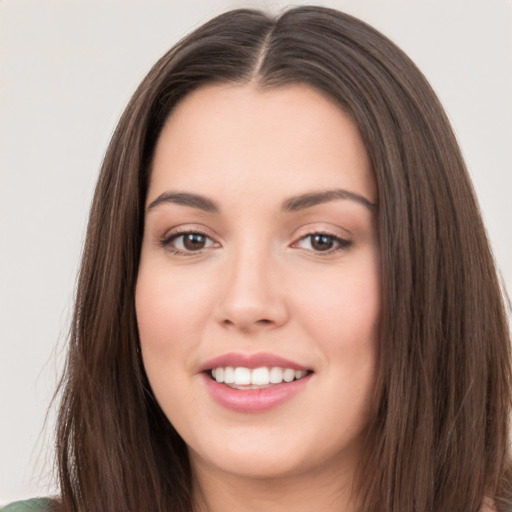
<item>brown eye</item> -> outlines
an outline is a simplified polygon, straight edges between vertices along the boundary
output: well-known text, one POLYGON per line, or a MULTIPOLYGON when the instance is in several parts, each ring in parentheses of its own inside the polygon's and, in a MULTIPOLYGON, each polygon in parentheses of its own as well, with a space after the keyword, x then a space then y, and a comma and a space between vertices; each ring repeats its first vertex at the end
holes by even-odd
POLYGON ((312 249, 316 251, 326 251, 332 249, 335 243, 335 238, 329 235, 323 234, 316 234, 311 236, 311 241, 310 241, 312 249))
POLYGON ((199 233, 188 233, 183 236, 183 246, 185 250, 193 251, 202 249, 206 246, 207 237, 199 233))

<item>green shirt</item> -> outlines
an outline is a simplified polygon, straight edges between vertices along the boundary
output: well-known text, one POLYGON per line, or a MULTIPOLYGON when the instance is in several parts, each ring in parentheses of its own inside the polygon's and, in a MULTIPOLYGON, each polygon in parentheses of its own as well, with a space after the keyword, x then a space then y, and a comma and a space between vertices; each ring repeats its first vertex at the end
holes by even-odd
POLYGON ((35 498, 33 499, 18 501, 10 504, 0 509, 0 512, 47 512, 51 510, 52 499, 47 498, 35 498))

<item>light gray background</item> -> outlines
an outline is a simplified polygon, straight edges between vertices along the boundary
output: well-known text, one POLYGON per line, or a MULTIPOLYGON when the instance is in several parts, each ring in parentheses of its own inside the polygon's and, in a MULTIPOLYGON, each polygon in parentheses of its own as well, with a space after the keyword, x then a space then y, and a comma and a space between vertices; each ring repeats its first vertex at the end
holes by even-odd
MULTIPOLYGON (((104 150, 125 103, 152 63, 178 39, 215 14, 232 7, 255 6, 276 10, 293 3, 280 1, 242 2, 222 0, 156 1, 0 0, 0 410, 0 503, 51 492, 48 460, 52 454, 52 414, 45 434, 41 429, 62 362, 75 278, 92 191, 104 150)), ((510 0, 337 0, 318 2, 357 15, 387 34, 406 51, 426 74, 448 111, 472 174, 499 266, 510 291, 512 282, 512 165, 512 4, 510 0)))

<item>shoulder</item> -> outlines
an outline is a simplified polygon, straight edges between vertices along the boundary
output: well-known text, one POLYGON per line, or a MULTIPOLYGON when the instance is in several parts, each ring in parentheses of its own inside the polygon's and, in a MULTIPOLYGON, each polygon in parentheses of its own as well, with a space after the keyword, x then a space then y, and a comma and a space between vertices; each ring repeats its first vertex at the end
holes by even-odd
POLYGON ((52 506, 55 502, 48 498, 36 498, 32 499, 14 502, 4 507, 0 508, 0 512, 49 512, 52 510, 52 506))

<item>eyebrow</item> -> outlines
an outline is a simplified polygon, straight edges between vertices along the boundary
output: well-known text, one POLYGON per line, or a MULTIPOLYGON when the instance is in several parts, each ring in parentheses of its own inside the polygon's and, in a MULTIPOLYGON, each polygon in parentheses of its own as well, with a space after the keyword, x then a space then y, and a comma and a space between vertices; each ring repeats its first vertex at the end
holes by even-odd
POLYGON ((147 208, 148 211, 163 203, 171 203, 181 205, 188 206, 202 210, 206 212, 218 213, 220 210, 218 206, 211 200, 203 196, 195 194, 183 192, 164 192, 151 202, 147 208))
POLYGON ((373 212, 377 207, 376 203, 371 202, 365 197, 357 193, 342 189, 324 191, 308 193, 292 197, 285 201, 282 206, 282 210, 286 212, 293 212, 305 209, 324 203, 340 199, 356 201, 368 208, 373 212))
MULTIPOLYGON (((283 202, 281 209, 284 212, 294 212, 302 210, 324 203, 339 199, 350 200, 360 203, 369 209, 373 212, 377 205, 360 194, 343 189, 336 189, 324 191, 307 193, 291 197, 283 202)), ((151 202, 147 208, 148 212, 163 203, 169 203, 187 206, 199 209, 206 212, 219 213, 220 209, 218 205, 210 199, 204 196, 192 193, 182 192, 164 192, 151 202)))

